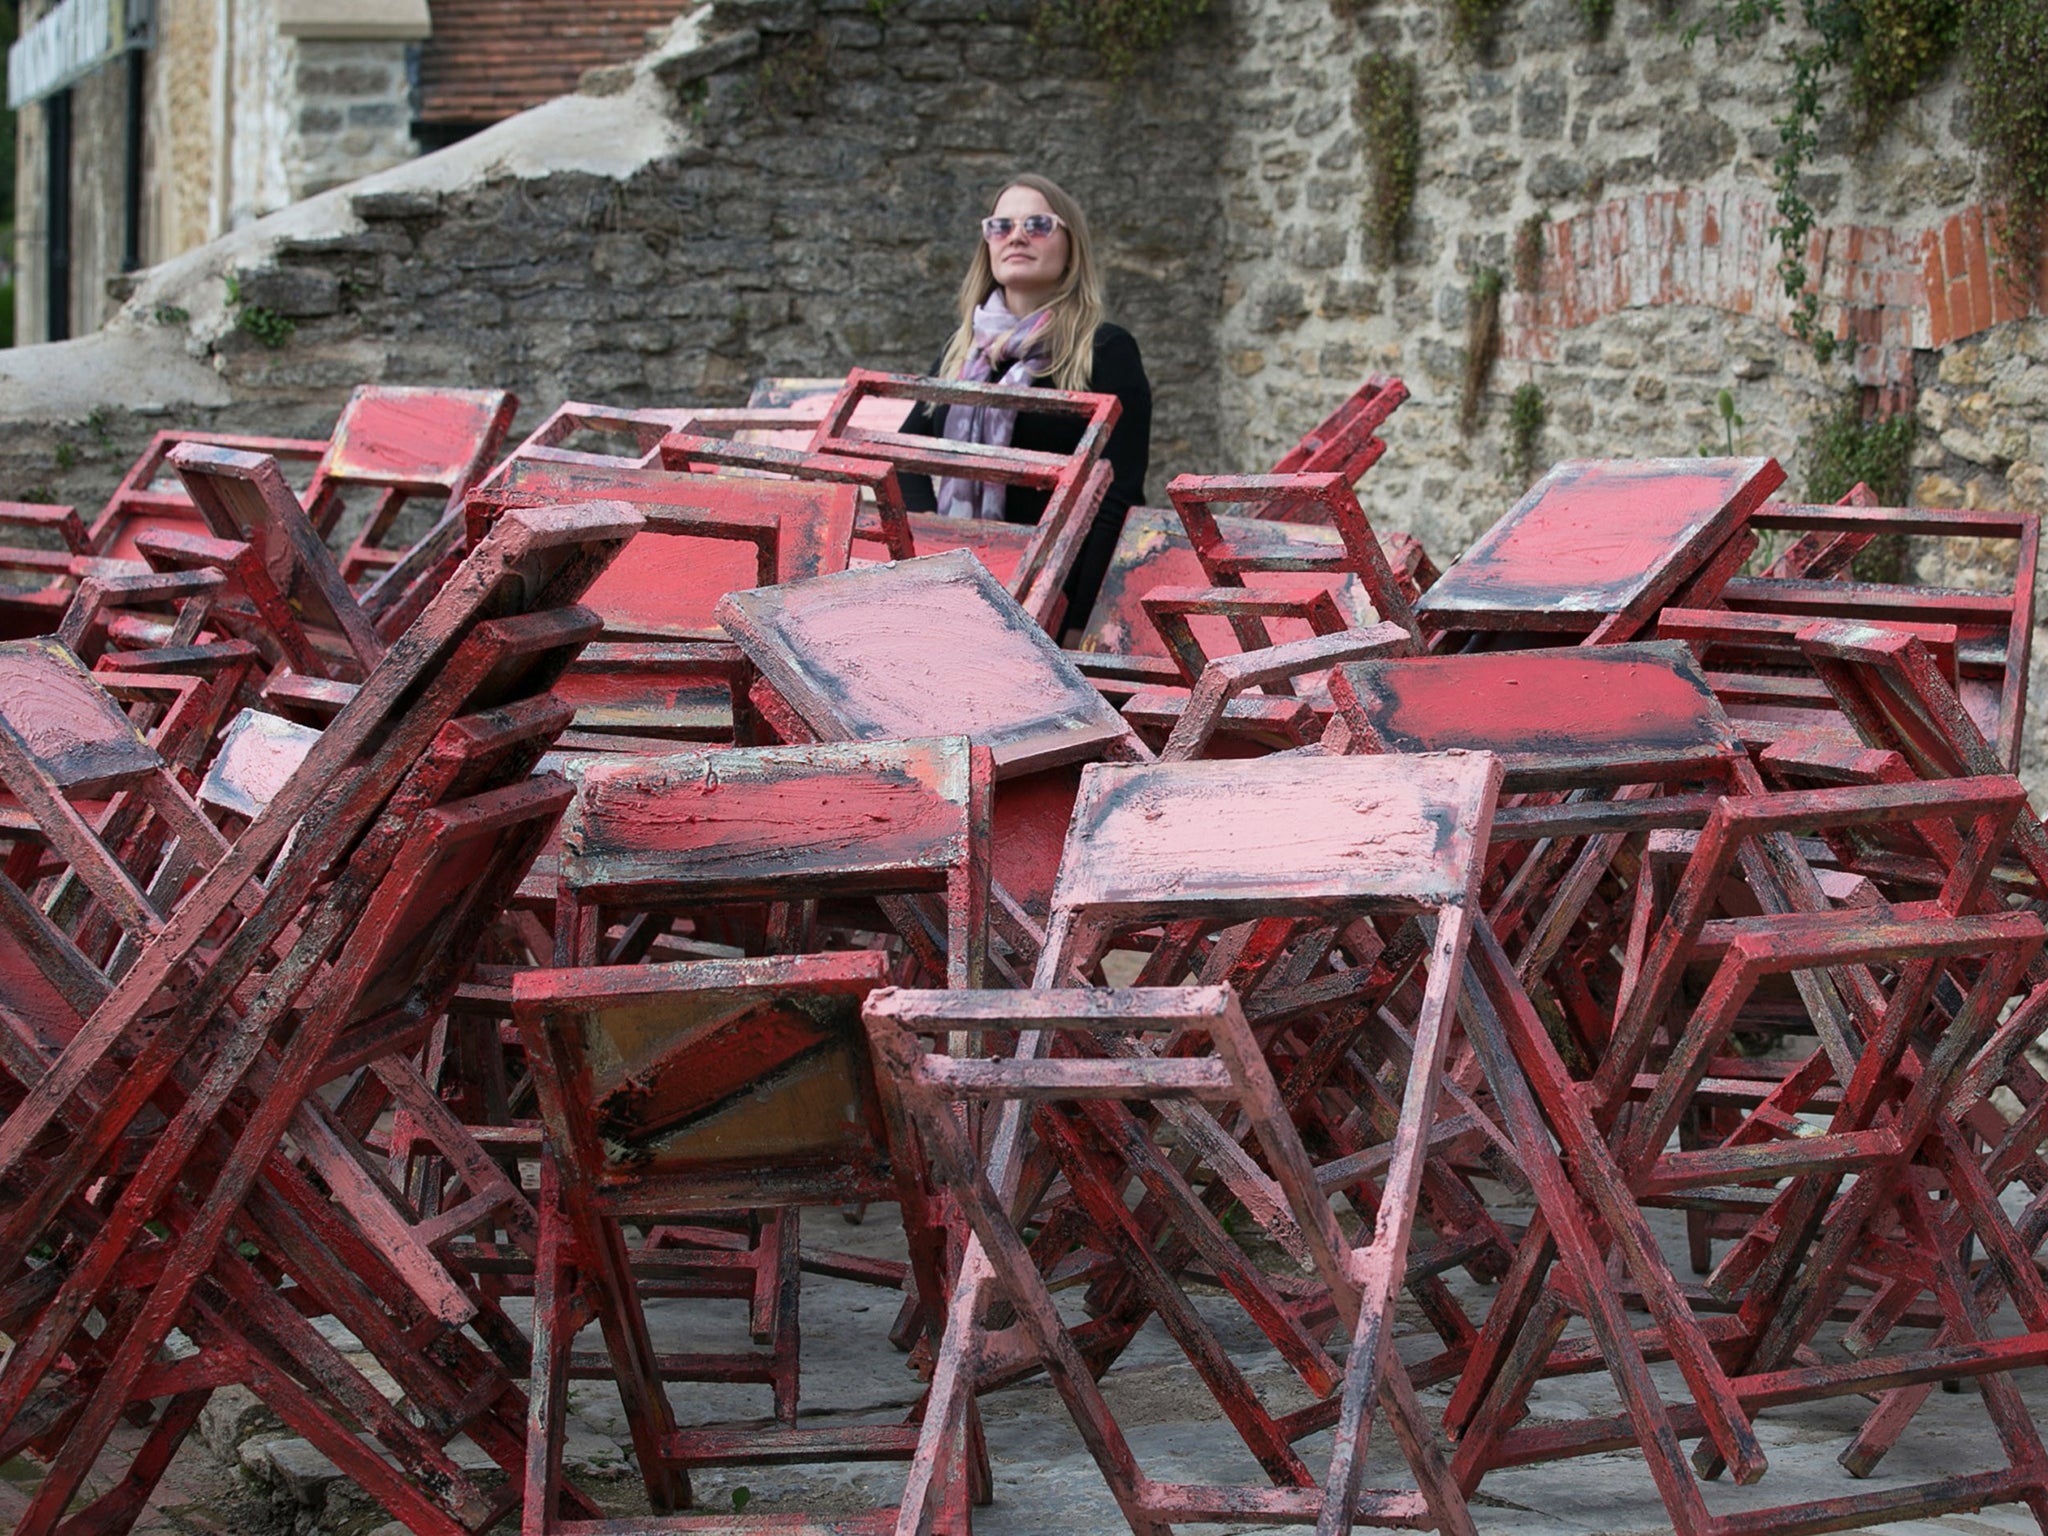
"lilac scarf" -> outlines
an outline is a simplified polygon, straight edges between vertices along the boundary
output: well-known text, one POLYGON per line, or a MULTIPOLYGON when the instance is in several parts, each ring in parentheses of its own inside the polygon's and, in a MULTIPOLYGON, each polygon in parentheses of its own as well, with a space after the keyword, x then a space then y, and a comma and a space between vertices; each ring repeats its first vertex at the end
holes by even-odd
MULTIPOLYGON (((1028 386, 1049 363, 1043 351, 1043 334, 1051 312, 1044 308, 1022 319, 1009 313, 1002 290, 997 287, 974 313, 972 347, 958 377, 963 381, 1028 386)), ((935 499, 938 511, 948 517, 1002 520, 1007 488, 1004 484, 943 476, 936 481, 935 499)), ((942 437, 958 442, 998 446, 1011 444, 1017 412, 998 408, 953 406, 947 408, 942 437)))

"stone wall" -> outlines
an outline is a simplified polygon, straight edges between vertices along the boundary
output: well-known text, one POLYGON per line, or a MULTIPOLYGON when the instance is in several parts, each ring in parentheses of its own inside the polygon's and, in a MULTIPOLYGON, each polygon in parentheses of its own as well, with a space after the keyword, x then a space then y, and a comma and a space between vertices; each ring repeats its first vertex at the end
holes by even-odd
POLYGON ((1800 485, 1804 436, 1853 387, 1883 392, 1887 406, 1910 408, 1920 353, 2023 313, 1986 279, 1987 264, 1975 163, 1960 133, 1961 91, 1954 69, 1906 105, 1870 147, 1854 150, 1847 110, 1836 110, 1805 188, 1823 224, 1808 253, 1828 302, 1823 318, 1849 340, 1840 361, 1822 367, 1787 332, 1787 304, 1774 272, 1770 175, 1787 76, 1774 40, 1686 49, 1681 32, 1700 7, 1621 1, 1606 40, 1589 40, 1575 0, 1532 0, 1508 7, 1499 39, 1476 61, 1452 50, 1437 0, 1381 0, 1348 20, 1323 4, 1264 3, 1241 10, 1237 127, 1227 158, 1231 303, 1220 325, 1228 451, 1243 462, 1267 456, 1368 369, 1401 373, 1413 391, 1370 486, 1374 511, 1421 536, 1439 557, 1453 554, 1519 490, 1508 454, 1504 401, 1519 384, 1537 383, 1550 411, 1539 457, 1686 454, 1723 437, 1713 406, 1725 386, 1748 423, 1746 447, 1780 456, 1800 485), (1372 177, 1350 106, 1357 60, 1380 48, 1421 62, 1422 173, 1411 228, 1392 268, 1370 262, 1360 224, 1372 177), (1503 353, 1476 433, 1459 431, 1469 293, 1481 267, 1511 268, 1518 229, 1533 218, 1543 230, 1539 289, 1505 300, 1503 353), (1974 275, 1986 309, 1953 321, 1944 302, 1951 280, 1967 299, 1974 275))
POLYGON ((332 40, 303 38, 295 40, 294 79, 298 105, 286 152, 292 200, 308 197, 412 159, 419 149, 412 136, 408 54, 414 45, 391 40, 332 40))

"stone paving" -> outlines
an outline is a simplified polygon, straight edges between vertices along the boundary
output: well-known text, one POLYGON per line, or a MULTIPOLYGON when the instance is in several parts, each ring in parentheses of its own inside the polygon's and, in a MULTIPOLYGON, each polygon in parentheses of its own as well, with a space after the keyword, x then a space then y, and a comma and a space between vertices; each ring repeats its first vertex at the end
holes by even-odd
MULTIPOLYGON (((306 1442, 294 1438, 243 1392, 219 1393, 135 1530, 144 1533, 254 1533, 267 1536, 405 1536, 306 1442)), ((1750 1490, 1717 1483, 1708 1498, 1716 1513, 1850 1491, 1868 1491, 1985 1466, 1996 1451, 1975 1390, 1935 1394, 1874 1479, 1853 1484, 1834 1462, 1868 1405, 1857 1397, 1767 1415, 1758 1426, 1772 1469, 1750 1490)), ((989 1395, 981 1400, 997 1481, 996 1503, 975 1515, 976 1536, 1115 1536, 1126 1529, 1061 1405, 1042 1379, 989 1395)), ((803 1300, 804 1411, 849 1421, 896 1422, 915 1400, 919 1384, 885 1338, 897 1306, 892 1293, 841 1281, 807 1276, 803 1300)), ((1639 1456, 1618 1453, 1490 1475, 1474 1499, 1475 1519, 1488 1536, 1649 1536, 1671 1530, 1639 1456)), ((1155 1323, 1105 1380, 1106 1392, 1148 1473, 1164 1480, 1214 1476, 1221 1468, 1254 1483, 1259 1473, 1172 1344, 1155 1323)), ((893 1500, 901 1472, 886 1465, 836 1468, 759 1468, 707 1474, 696 1480, 701 1508, 715 1511, 743 1503, 749 1515, 796 1509, 838 1513, 893 1500)), ((567 1459, 573 1476, 615 1515, 646 1511, 615 1394, 601 1383, 572 1386, 573 1432, 567 1459)), ((649 1308, 658 1347, 666 1351, 745 1348, 744 1311, 737 1303, 660 1302, 649 1308)), ((1253 1383, 1286 1408, 1295 1378, 1221 1298, 1201 1299, 1253 1383)), ((825 1212, 806 1217, 806 1245, 896 1257, 902 1246, 894 1212, 876 1209, 856 1228, 825 1212)), ((690 1386, 670 1389, 684 1422, 712 1422, 766 1413, 766 1388, 690 1386)), ((2022 1507, 1875 1527, 1904 1536, 1996 1536, 2039 1529, 2022 1507)), ((1618 1405, 1602 1374, 1546 1383, 1532 1405, 1538 1416, 1610 1411, 1618 1405)), ((0 1527, 11 1527, 36 1470, 20 1459, 0 1469, 0 1527)), ((1403 1314, 1402 1348, 1412 1358, 1432 1350, 1418 1315, 1403 1314)), ((2048 1371, 2020 1378, 2037 1415, 2048 1414, 2048 1371)), ((1385 1434, 1376 1439, 1371 1476, 1390 1480, 1399 1474, 1385 1434)), ((1243 1536, 1271 1536, 1276 1527, 1212 1526, 1189 1529, 1243 1536)), ((1311 1467, 1327 1456, 1327 1435, 1302 1443, 1311 1467)), ((1684 1399, 1674 1372, 1663 1381, 1668 1399, 1684 1399)), ((1439 1405, 1449 1392, 1441 1385, 1422 1394, 1439 1405)))

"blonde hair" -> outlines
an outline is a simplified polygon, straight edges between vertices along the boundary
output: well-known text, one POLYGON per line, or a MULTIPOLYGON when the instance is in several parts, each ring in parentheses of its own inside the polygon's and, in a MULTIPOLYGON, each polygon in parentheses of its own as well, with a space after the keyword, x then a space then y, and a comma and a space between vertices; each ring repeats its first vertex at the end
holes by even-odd
MULTIPOLYGON (((1094 335, 1104 316, 1103 292, 1086 220, 1078 203, 1049 178, 1027 172, 1007 180, 990 201, 990 213, 1006 191, 1019 186, 1038 192, 1068 232, 1068 265, 1047 307, 1050 312, 1045 337, 1050 364, 1046 376, 1061 390, 1087 390, 1092 372, 1094 335)), ((959 324, 943 356, 941 375, 958 379, 972 349, 974 314, 997 286, 986 240, 978 238, 958 295, 959 324)))

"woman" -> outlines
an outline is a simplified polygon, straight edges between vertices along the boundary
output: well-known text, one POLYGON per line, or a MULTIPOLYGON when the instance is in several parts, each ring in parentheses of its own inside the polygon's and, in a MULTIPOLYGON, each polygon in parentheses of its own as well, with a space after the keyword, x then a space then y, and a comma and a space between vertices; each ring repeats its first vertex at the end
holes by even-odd
MULTIPOLYGON (((1126 330, 1104 321, 1102 288, 1084 215, 1075 200, 1046 177, 1026 174, 1005 185, 991 209, 959 293, 959 326, 936 368, 941 377, 1116 395, 1122 408, 1105 450, 1114 475, 1067 582, 1066 629, 1084 626, 1130 507, 1144 500, 1151 419, 1151 393, 1136 343, 1126 330)), ((1081 417, 919 405, 904 427, 907 432, 1063 454, 1077 446, 1083 425, 1081 417)), ((911 509, 1036 524, 1045 509, 1046 491, 973 481, 905 476, 904 494, 911 509)))

